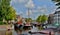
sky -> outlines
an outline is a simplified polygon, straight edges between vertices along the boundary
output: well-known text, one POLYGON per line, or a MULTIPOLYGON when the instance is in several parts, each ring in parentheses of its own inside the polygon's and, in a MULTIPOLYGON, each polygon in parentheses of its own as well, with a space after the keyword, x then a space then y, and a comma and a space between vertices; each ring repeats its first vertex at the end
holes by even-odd
POLYGON ((18 14, 25 18, 29 17, 28 16, 28 8, 29 10, 30 16, 32 19, 36 19, 39 15, 46 14, 46 15, 53 14, 55 12, 56 8, 56 7, 53 1, 49 0, 11 0, 11 6, 13 6, 16 11, 16 14, 18 14))

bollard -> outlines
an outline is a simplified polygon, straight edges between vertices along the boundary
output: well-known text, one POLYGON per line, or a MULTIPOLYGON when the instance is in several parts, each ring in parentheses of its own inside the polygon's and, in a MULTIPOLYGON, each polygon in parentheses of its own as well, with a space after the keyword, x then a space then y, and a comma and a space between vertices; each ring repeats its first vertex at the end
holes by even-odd
POLYGON ((51 31, 50 30, 49 35, 51 35, 51 31))

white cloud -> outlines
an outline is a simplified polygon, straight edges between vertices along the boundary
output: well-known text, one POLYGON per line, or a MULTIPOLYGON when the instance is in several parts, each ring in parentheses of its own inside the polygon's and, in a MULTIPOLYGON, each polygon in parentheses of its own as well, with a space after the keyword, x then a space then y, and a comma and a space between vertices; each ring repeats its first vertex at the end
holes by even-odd
MULTIPOLYGON (((42 0, 37 0, 37 1, 42 1, 42 0)), ((46 0, 46 1, 51 1, 51 0, 46 0)), ((44 1, 44 0, 43 0, 44 1)))
POLYGON ((11 0, 11 5, 14 1, 14 3, 18 2, 15 0, 11 0))
POLYGON ((55 13, 56 9, 55 7, 52 11, 51 9, 51 14, 55 13))
POLYGON ((20 12, 15 13, 18 15, 23 15, 24 14, 21 10, 20 12))
POLYGON ((32 10, 33 13, 39 12, 36 10, 32 10))
POLYGON ((32 0, 29 0, 27 4, 25 6, 28 8, 33 8, 34 6, 34 4, 32 0))
POLYGON ((29 0, 12 0, 11 3, 14 3, 12 2, 17 3, 24 3, 28 1, 29 0))
POLYGON ((42 7, 43 6, 38 6, 37 9, 41 9, 42 7))
POLYGON ((43 6, 42 7, 38 7, 37 9, 39 13, 40 12, 44 13, 48 11, 47 8, 48 7, 43 6))
POLYGON ((28 1, 29 0, 19 0, 20 3, 24 3, 28 1))
POLYGON ((35 9, 32 10, 33 13, 38 13, 36 12, 40 13, 38 12, 43 13, 44 13, 48 11, 47 8, 47 7, 38 6, 37 9, 33 10, 35 9))
POLYGON ((18 13, 23 14, 23 12, 21 11, 18 13))
POLYGON ((28 16, 28 11, 26 11, 26 15, 28 16))

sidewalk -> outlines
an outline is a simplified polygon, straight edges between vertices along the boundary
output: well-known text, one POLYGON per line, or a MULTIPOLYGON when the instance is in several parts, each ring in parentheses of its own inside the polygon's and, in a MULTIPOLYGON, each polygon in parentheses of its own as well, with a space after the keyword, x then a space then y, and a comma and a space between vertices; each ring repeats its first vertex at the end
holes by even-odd
POLYGON ((0 30, 7 30, 12 28, 11 25, 0 25, 0 30))

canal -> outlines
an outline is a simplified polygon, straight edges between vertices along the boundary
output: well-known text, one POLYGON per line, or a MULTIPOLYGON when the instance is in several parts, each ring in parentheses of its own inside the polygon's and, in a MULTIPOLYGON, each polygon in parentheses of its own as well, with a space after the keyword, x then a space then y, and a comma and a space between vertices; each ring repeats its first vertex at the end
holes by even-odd
MULTIPOLYGON (((38 28, 33 26, 34 27, 30 30, 22 30, 24 31, 18 30, 19 31, 11 30, 2 30, 0 31, 0 35, 50 35, 48 34, 44 34, 38 33, 30 34, 29 31, 36 32, 40 31, 38 28)), ((57 32, 53 35, 60 35, 60 33, 57 33, 57 32)))
POLYGON ((13 30, 13 35, 22 35, 20 34, 25 35, 46 35, 48 34, 44 34, 38 33, 30 34, 29 31, 33 32, 37 32, 40 31, 38 28, 33 26, 34 27, 30 30, 26 30, 20 31, 17 32, 13 30))

